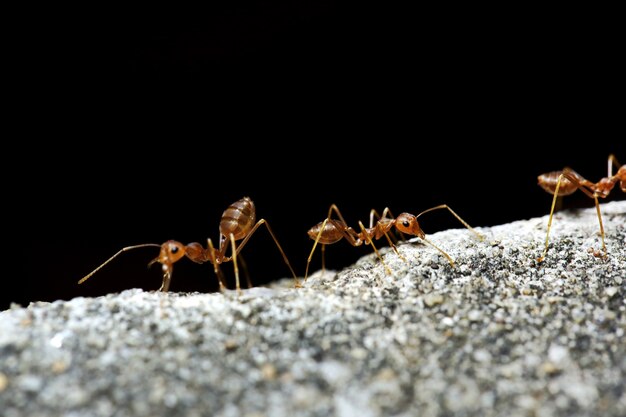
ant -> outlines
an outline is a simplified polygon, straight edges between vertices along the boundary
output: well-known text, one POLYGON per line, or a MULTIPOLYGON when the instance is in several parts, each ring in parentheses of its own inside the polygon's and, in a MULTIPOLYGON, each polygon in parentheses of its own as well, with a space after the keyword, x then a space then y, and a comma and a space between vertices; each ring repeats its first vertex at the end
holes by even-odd
POLYGON ((220 232, 219 249, 215 248, 209 237, 206 250, 200 243, 195 242, 185 245, 174 240, 169 240, 161 245, 149 243, 131 246, 123 248, 93 271, 77 282, 81 284, 123 252, 144 247, 161 247, 159 256, 151 261, 148 266, 157 262, 162 265, 163 275, 162 284, 158 291, 168 292, 173 272, 173 264, 185 256, 194 262, 201 264, 205 262, 211 262, 218 279, 221 292, 226 288, 219 265, 225 262, 233 261, 237 291, 241 294, 237 256, 261 224, 266 226, 294 278, 296 287, 301 286, 288 259, 268 223, 264 218, 256 221, 256 212, 254 202, 248 197, 244 197, 229 206, 222 214, 220 225, 220 232), (232 245, 230 257, 226 256, 228 245, 232 245), (238 247, 235 243, 242 240, 238 247))
POLYGON ((348 226, 336 205, 332 204, 329 209, 327 218, 313 227, 307 232, 309 237, 315 241, 307 262, 304 281, 306 282, 309 267, 313 254, 318 243, 322 243, 322 268, 324 268, 324 257, 325 245, 336 243, 344 238, 353 246, 360 246, 364 243, 371 245, 386 270, 387 274, 391 273, 375 246, 372 240, 378 240, 384 235, 395 252, 401 259, 405 260, 398 251, 388 234, 394 227, 402 235, 404 233, 418 237, 432 246, 445 256, 449 263, 454 267, 454 262, 448 254, 427 239, 417 220, 423 214, 440 209, 446 209, 467 228, 478 236, 481 241, 485 238, 476 231, 447 205, 443 204, 423 211, 416 216, 409 213, 403 213, 394 218, 388 207, 384 209, 381 217, 373 208, 370 212, 370 223, 369 228, 365 228, 363 223, 359 221, 360 232, 355 231, 352 227, 348 226), (338 219, 330 218, 333 212, 337 215, 338 219), (374 224, 374 215, 379 218, 374 224))
POLYGON ((543 174, 538 176, 538 185, 542 187, 546 192, 553 194, 553 199, 547 227, 547 231, 544 250, 541 256, 536 261, 541 262, 544 260, 548 250, 549 236, 557 198, 572 194, 579 189, 587 196, 594 199, 600 227, 600 231, 603 251, 605 257, 607 254, 607 249, 605 243, 605 235, 598 198, 606 198, 619 181, 622 192, 626 192, 626 166, 621 166, 614 155, 612 153, 608 158, 608 175, 596 183, 589 181, 573 170, 567 167, 560 171, 555 171, 543 174), (618 169, 614 176, 613 174, 613 163, 618 169))

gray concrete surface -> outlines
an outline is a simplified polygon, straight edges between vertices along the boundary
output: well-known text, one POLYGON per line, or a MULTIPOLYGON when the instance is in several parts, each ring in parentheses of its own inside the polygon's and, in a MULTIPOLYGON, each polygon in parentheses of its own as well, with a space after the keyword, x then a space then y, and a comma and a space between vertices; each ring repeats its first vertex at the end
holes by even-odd
POLYGON ((547 216, 478 230, 488 238, 481 242, 463 228, 444 231, 427 236, 455 260, 455 268, 432 247, 415 239, 398 246, 404 261, 388 248, 380 250, 392 273, 388 274, 373 254, 340 271, 312 274, 304 288, 291 289, 292 281, 284 279, 269 287, 246 290, 239 298, 235 292, 208 294, 159 293, 130 289, 119 294, 19 306, 0 312, 0 416, 76 416, 345 416, 626 416, 626 200, 602 205, 608 251, 607 259, 593 255, 601 248, 594 208, 556 213, 549 255, 541 265, 535 261, 542 252, 547 216))

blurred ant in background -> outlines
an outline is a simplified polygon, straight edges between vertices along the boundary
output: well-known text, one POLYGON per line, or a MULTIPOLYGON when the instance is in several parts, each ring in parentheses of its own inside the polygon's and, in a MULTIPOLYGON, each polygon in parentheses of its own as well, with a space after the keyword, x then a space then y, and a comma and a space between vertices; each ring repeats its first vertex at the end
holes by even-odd
POLYGON ((612 153, 608 158, 608 172, 607 176, 594 183, 586 179, 572 169, 567 167, 560 171, 555 171, 543 174, 538 176, 538 185, 542 187, 546 192, 553 194, 553 199, 547 227, 544 252, 536 261, 541 262, 545 259, 548 249, 550 231, 557 198, 572 194, 579 189, 590 198, 594 199, 599 223, 603 251, 605 257, 607 254, 607 249, 605 243, 605 235, 598 198, 606 198, 619 181, 622 192, 626 192, 626 166, 621 166, 614 155, 612 153), (613 164, 618 168, 617 172, 613 175, 613 164))

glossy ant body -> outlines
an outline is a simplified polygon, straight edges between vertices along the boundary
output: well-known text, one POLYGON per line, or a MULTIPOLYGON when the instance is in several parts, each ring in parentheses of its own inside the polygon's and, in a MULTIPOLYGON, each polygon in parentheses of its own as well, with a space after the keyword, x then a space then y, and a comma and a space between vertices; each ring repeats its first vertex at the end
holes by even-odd
POLYGON ((586 179, 576 172, 567 167, 560 171, 555 171, 543 174, 538 176, 538 185, 542 187, 545 191, 553 195, 553 199, 547 227, 544 252, 536 261, 541 262, 545 259, 548 249, 550 231, 557 198, 572 194, 579 189, 590 198, 594 199, 600 227, 602 246, 605 257, 607 253, 605 242, 605 235, 598 198, 606 198, 619 181, 622 192, 626 192, 626 166, 621 166, 614 155, 610 154, 608 158, 608 172, 607 176, 594 183, 586 179), (617 172, 613 175, 613 163, 618 168, 617 172))
MULTIPOLYGON (((308 276, 308 270, 313 254, 318 243, 322 243, 322 255, 324 257, 325 245, 336 243, 344 238, 353 246, 360 246, 365 243, 371 245, 383 265, 387 273, 391 273, 372 241, 385 236, 397 255, 403 259, 388 234, 394 227, 398 232, 418 237, 432 246, 445 256, 449 263, 454 267, 454 262, 448 254, 427 239, 417 220, 422 215, 433 210, 446 209, 466 227, 482 240, 483 236, 478 233, 449 207, 444 204, 425 210, 417 215, 402 212, 398 217, 394 218, 389 209, 385 208, 378 220, 374 223, 374 215, 378 215, 375 210, 371 210, 369 228, 365 228, 363 224, 359 221, 360 232, 355 231, 352 227, 348 226, 336 205, 332 204, 329 209, 327 218, 311 228, 308 232, 308 236, 315 241, 307 262, 304 281, 308 276), (337 215, 338 219, 331 218, 333 212, 337 215)), ((324 268, 324 258, 322 258, 322 268, 324 268)))
POLYGON ((185 256, 194 262, 201 263, 210 262, 213 266, 219 282, 220 290, 224 290, 225 286, 219 265, 225 262, 233 261, 236 280, 236 290, 240 292, 239 274, 237 260, 237 256, 261 224, 266 226, 294 278, 296 286, 300 286, 297 277, 288 259, 265 218, 256 221, 256 214, 255 205, 249 197, 244 197, 229 206, 223 213, 221 218, 219 248, 215 248, 209 237, 206 250, 200 243, 194 242, 186 245, 174 240, 170 240, 160 245, 151 243, 131 246, 123 248, 77 283, 82 284, 99 270, 123 252, 141 247, 161 247, 159 256, 151 261, 149 265, 157 262, 162 265, 163 275, 163 280, 159 291, 168 292, 173 272, 173 264, 185 256), (229 245, 232 245, 231 256, 225 256, 229 245), (235 245, 238 240, 242 240, 240 244, 235 245))

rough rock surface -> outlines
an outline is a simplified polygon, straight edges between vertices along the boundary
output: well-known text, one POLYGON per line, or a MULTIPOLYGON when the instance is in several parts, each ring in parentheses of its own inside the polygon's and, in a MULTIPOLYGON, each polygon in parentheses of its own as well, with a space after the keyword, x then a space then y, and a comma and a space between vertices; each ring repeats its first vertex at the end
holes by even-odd
POLYGON ((28 416, 290 416, 626 416, 626 201, 602 204, 608 257, 595 256, 601 247, 595 208, 556 213, 548 258, 539 265, 548 216, 478 230, 487 237, 481 242, 463 227, 427 236, 455 260, 455 268, 435 249, 416 239, 398 246, 404 261, 388 248, 380 249, 391 275, 373 253, 338 273, 318 271, 298 290, 286 279, 271 287, 246 290, 239 298, 236 292, 205 294, 157 293, 131 289, 118 294, 49 303, 38 302, 0 312, 0 414, 5 417, 28 416))

